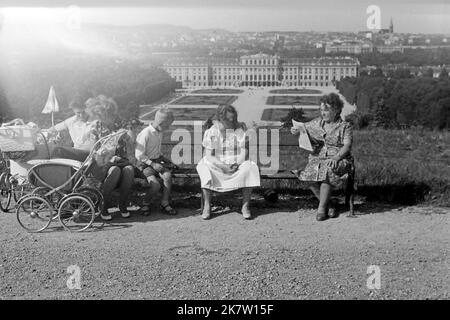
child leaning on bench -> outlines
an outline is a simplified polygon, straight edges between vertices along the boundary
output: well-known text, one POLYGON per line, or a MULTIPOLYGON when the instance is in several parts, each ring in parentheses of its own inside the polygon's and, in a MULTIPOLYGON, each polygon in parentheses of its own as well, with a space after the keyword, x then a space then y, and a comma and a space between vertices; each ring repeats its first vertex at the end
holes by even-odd
MULTIPOLYGON (((137 162, 137 168, 141 170, 146 177, 150 187, 150 193, 155 194, 162 188, 162 197, 160 206, 163 213, 171 215, 177 214, 177 211, 170 206, 170 196, 172 185, 172 162, 162 156, 161 149, 162 133, 170 127, 174 119, 172 112, 166 109, 161 109, 156 112, 154 120, 138 134, 136 141, 136 146, 135 155, 137 162)), ((148 215, 150 210, 149 207, 150 203, 149 195, 147 195, 142 209, 143 215, 148 215)))

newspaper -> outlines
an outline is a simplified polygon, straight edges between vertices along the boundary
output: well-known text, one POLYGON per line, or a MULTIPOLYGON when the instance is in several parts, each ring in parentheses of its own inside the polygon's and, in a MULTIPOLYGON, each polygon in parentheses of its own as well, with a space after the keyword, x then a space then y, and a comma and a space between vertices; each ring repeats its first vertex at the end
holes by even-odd
POLYGON ((299 138, 298 136, 299 147, 308 151, 312 152, 313 148, 310 139, 306 128, 305 123, 296 121, 292 119, 292 121, 293 127, 299 130, 299 138))

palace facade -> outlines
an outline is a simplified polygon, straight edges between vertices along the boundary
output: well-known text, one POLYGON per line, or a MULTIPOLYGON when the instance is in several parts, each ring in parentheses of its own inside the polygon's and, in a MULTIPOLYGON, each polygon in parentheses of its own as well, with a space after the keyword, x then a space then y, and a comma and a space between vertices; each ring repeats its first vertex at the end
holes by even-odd
POLYGON ((360 63, 357 59, 349 57, 330 57, 291 59, 281 59, 278 55, 256 54, 241 57, 237 59, 203 59, 199 58, 185 59, 174 59, 164 63, 164 69, 178 82, 184 87, 205 87, 216 86, 225 87, 230 86, 234 87, 243 86, 300 86, 305 87, 314 86, 319 87, 334 86, 335 82, 347 77, 357 76, 360 63))

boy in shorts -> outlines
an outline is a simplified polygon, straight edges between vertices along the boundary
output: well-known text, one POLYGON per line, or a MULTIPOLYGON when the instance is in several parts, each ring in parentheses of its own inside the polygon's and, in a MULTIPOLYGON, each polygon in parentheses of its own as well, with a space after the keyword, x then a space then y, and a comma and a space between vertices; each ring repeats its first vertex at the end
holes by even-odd
MULTIPOLYGON (((141 170, 145 175, 150 186, 150 192, 153 194, 162 189, 161 209, 163 213, 171 215, 176 215, 177 211, 170 206, 170 196, 172 185, 171 161, 163 157, 161 151, 161 145, 162 133, 169 128, 173 121, 173 113, 166 109, 159 109, 155 115, 154 121, 141 131, 136 138, 136 146, 135 155, 137 162, 137 168, 141 170)), ((149 215, 149 199, 145 199, 142 211, 144 215, 149 215)))

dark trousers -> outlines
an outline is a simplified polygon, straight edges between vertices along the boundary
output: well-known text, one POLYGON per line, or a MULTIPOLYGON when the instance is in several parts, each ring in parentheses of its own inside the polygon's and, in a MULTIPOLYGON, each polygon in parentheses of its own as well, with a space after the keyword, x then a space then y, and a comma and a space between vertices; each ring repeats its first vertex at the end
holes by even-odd
POLYGON ((109 208, 112 205, 113 199, 112 191, 118 188, 120 193, 118 201, 119 207, 122 211, 126 211, 127 204, 131 190, 134 178, 134 169, 130 164, 122 168, 113 165, 108 168, 104 168, 106 177, 103 179, 103 183, 102 190, 104 196, 105 202, 105 209, 109 208))
POLYGON ((51 155, 51 158, 58 158, 71 159, 76 160, 82 162, 86 159, 89 154, 89 151, 78 149, 71 147, 56 147, 53 151, 51 155))

